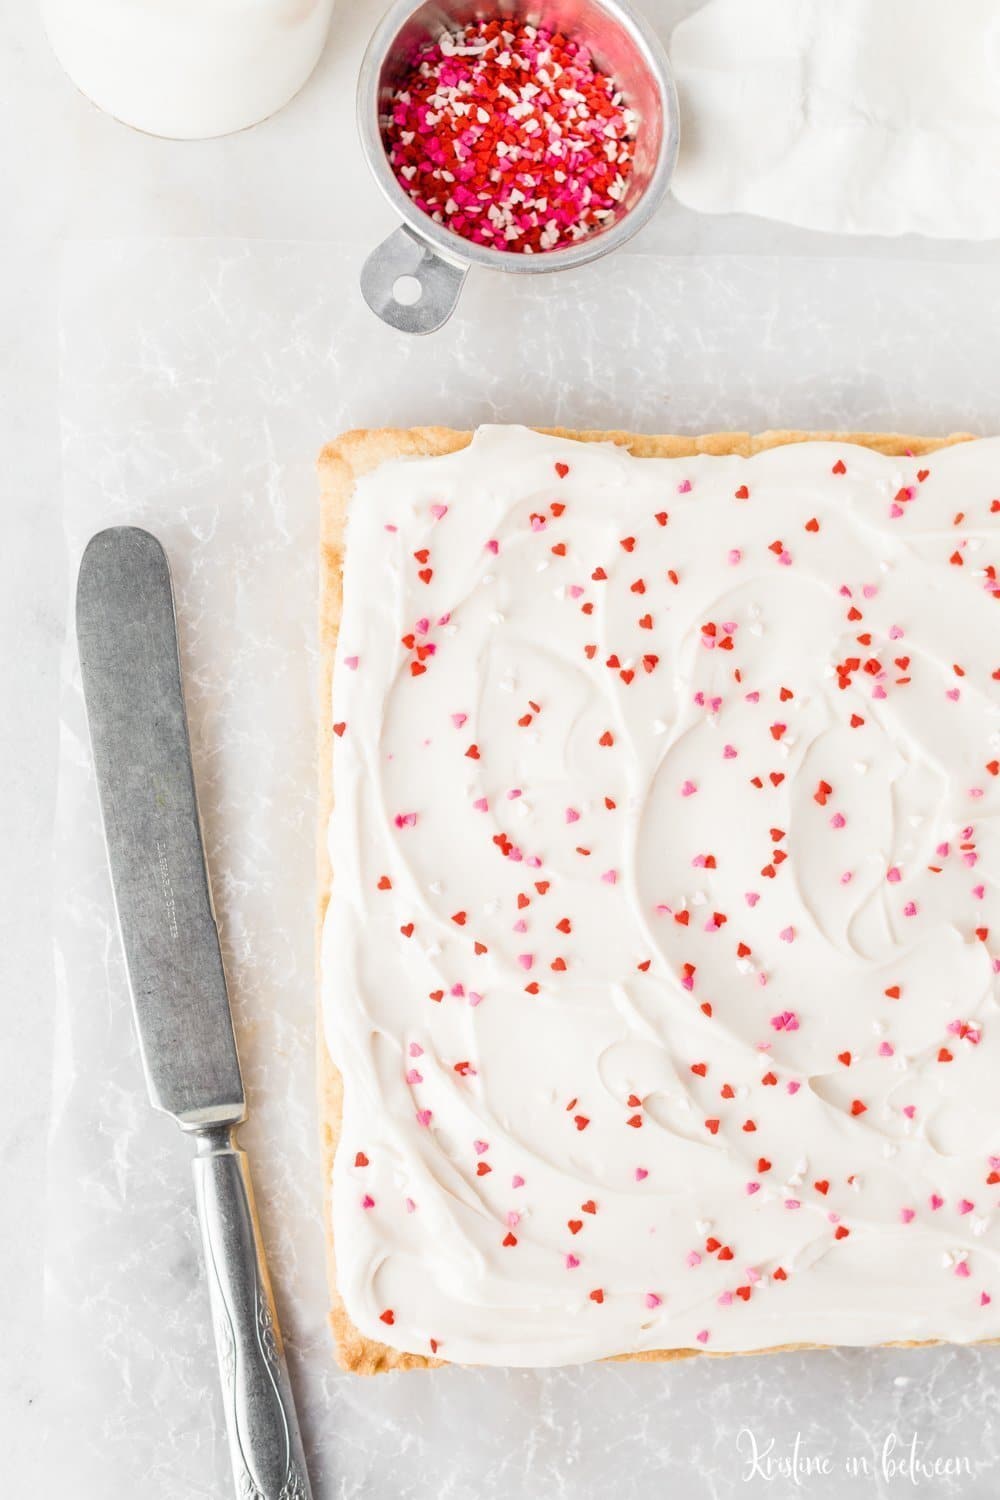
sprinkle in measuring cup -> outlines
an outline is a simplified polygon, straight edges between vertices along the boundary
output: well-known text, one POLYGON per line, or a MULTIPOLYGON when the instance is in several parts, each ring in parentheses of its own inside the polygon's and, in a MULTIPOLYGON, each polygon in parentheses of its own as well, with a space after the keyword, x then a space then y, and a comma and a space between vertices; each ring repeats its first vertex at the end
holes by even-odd
POLYGON ((473 243, 504 251, 539 253, 570 245, 612 224, 620 214, 632 168, 638 120, 613 79, 596 66, 585 44, 520 22, 476 21, 459 30, 446 30, 418 50, 382 124, 389 158, 398 181, 416 205, 440 224, 473 243))

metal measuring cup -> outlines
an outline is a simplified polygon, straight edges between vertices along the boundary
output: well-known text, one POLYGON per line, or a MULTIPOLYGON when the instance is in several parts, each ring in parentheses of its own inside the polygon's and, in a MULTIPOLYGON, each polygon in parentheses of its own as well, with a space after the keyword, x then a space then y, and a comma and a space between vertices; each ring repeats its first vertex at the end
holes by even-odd
POLYGON ((374 33, 362 62, 357 93, 358 124, 364 153, 378 186, 404 222, 367 257, 361 272, 361 288, 368 306, 386 323, 400 331, 427 335, 441 327, 454 311, 470 265, 517 274, 546 273, 580 266, 616 250, 648 221, 662 199, 674 169, 679 141, 678 103, 667 58, 652 29, 622 0, 480 0, 396 0, 374 33), (633 166, 619 216, 608 226, 569 246, 529 255, 479 246, 441 225, 417 207, 397 180, 387 156, 382 124, 393 96, 401 85, 417 48, 444 29, 498 16, 561 32, 586 44, 602 68, 613 77, 639 120, 633 166), (417 282, 416 295, 401 300, 408 280, 417 282))

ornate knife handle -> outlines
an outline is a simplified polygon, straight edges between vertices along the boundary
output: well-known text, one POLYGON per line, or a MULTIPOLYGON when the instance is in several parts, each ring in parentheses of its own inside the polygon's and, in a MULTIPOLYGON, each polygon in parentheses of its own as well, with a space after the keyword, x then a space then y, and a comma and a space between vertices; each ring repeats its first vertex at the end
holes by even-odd
POLYGON ((234 1145, 231 1127, 196 1132, 198 1152, 193 1165, 233 1472, 238 1500, 312 1500, 264 1254, 256 1220, 247 1154, 234 1145))

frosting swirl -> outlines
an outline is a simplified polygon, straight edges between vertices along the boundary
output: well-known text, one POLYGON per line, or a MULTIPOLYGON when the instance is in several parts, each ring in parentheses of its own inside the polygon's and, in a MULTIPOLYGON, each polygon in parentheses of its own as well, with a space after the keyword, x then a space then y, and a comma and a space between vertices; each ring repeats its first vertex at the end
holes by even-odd
POLYGON ((994 540, 1000 521, 1000 438, 962 444, 925 458, 890 458, 847 443, 799 443, 744 457, 637 459, 611 444, 580 444, 515 428, 482 428, 460 453, 387 464, 359 481, 348 524, 344 608, 334 680, 336 806, 328 838, 335 885, 323 939, 323 1009, 328 1047, 346 1082, 333 1208, 340 1293, 362 1333, 412 1352, 483 1364, 550 1365, 650 1349, 746 1350, 792 1342, 867 1344, 898 1339, 972 1340, 1000 1336, 1000 1127, 996 977, 1000 676, 994 540))

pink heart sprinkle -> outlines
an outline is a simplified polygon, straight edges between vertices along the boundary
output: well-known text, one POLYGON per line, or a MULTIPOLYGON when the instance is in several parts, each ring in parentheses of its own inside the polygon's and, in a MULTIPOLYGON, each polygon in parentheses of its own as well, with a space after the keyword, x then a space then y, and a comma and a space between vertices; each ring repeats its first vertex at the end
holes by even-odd
POLYGON ((842 813, 838 812, 830 818, 830 826, 836 829, 843 828, 846 824, 846 818, 842 813))
POLYGON ((570 585, 568 589, 569 596, 574 599, 581 597, 584 592, 583 586, 577 585, 570 585))
POLYGON ((579 820, 580 816, 579 812, 572 808, 567 808, 565 812, 565 820, 567 824, 574 823, 579 820))
POLYGON ((733 1294, 727 1290, 721 1294, 717 1300, 719 1306, 726 1307, 731 1306, 733 1301, 733 1294))
POLYGON ((344 657, 343 663, 346 668, 353 671, 357 669, 359 664, 359 657, 355 655, 344 657))
POLYGON ((904 905, 903 914, 906 917, 912 917, 916 915, 918 910, 917 905, 914 901, 911 900, 904 905))
POLYGON ((413 1213, 416 1209, 416 1204, 412 1198, 408 1197, 403 1199, 407 1213, 413 1213))
POLYGON ((406 1080, 407 1084, 412 1085, 423 1083, 423 1077, 417 1069, 409 1069, 406 1074, 406 1080))
POLYGON ((934 1192, 930 1197, 930 1206, 932 1210, 937 1211, 943 1206, 944 1200, 941 1196, 934 1192))
POLYGON ((649 1175, 648 1170, 642 1167, 638 1167, 635 1169, 634 1176, 636 1181, 644 1181, 649 1175))
POLYGON ((742 559, 742 552, 738 549, 731 549, 728 553, 728 563, 733 566, 738 565, 742 559))
POLYGON ((693 794, 697 791, 697 786, 692 780, 687 780, 682 784, 681 791, 681 795, 687 797, 693 794))
POLYGON ((533 954, 520 954, 517 959, 518 964, 526 971, 531 970, 533 963, 533 954))
POLYGON ((696 1333, 696 1340, 704 1345, 708 1342, 709 1336, 709 1330, 703 1329, 696 1333))
POLYGON ((362 1209, 369 1210, 375 1206, 375 1200, 370 1195, 366 1194, 363 1198, 361 1203, 362 1209))
POLYGON ((872 599, 878 592, 877 586, 872 584, 865 584, 862 588, 862 594, 865 599, 872 599))
POLYGON ((701 1264, 702 1258, 699 1252, 693 1250, 688 1253, 686 1260, 689 1267, 693 1268, 701 1264))
POLYGON ((789 926, 781 930, 779 936, 781 940, 787 943, 793 942, 795 937, 795 931, 793 927, 789 926))
POLYGON ((793 1211, 798 1210, 801 1206, 801 1201, 790 1197, 790 1199, 785 1200, 784 1207, 788 1210, 793 1211))
POLYGON ((568 1253, 565 1258, 565 1265, 567 1269, 571 1269, 576 1268, 580 1265, 580 1261, 578 1257, 572 1253, 568 1253))
POLYGON ((905 1105, 902 1111, 907 1118, 912 1120, 915 1117, 916 1109, 915 1105, 905 1105))
POLYGON ((884 1057, 890 1057, 894 1055, 894 1049, 891 1044, 884 1040, 879 1046, 878 1051, 879 1056, 884 1057))
POLYGON ((423 1048, 417 1042, 411 1042, 408 1049, 410 1057, 417 1057, 423 1055, 423 1048))
POLYGON ((737 754, 736 748, 730 744, 725 744, 723 751, 724 758, 736 758, 737 754))
POLYGON ((992 1299, 989 1294, 984 1291, 980 1295, 980 1306, 986 1306, 990 1304, 992 1299))
POLYGON ((486 542, 486 548, 492 555, 497 555, 500 549, 500 543, 496 540, 492 539, 486 542))
POLYGON ((451 721, 456 728, 461 728, 467 721, 468 716, 464 713, 453 713, 451 716, 451 721))
POLYGON ((512 1229, 517 1227, 521 1217, 519 1213, 515 1211, 509 1211, 506 1216, 506 1222, 508 1227, 512 1229))
POLYGON ((685 494, 691 492, 692 486, 690 480, 684 479, 678 486, 676 491, 680 494, 685 494))
POLYGON ((889 632, 889 639, 896 640, 903 638, 904 632, 902 628, 897 625, 891 625, 889 632))
POLYGON ((972 1201, 963 1198, 959 1201, 958 1208, 959 1215, 965 1215, 973 1211, 975 1205, 972 1201))
POLYGON ((473 804, 474 809, 478 811, 485 812, 488 810, 488 800, 484 797, 475 800, 473 804))
POLYGON ((968 1262, 964 1260, 959 1260, 955 1265, 954 1270, 954 1274, 960 1277, 967 1278, 971 1275, 968 1262))
POLYGON ((416 1117, 418 1124, 425 1127, 429 1125, 432 1118, 432 1111, 428 1109, 417 1111, 416 1117))
POLYGON ((476 1007, 481 1003, 483 998, 480 993, 470 991, 468 995, 468 1004, 472 1007, 476 1007))
POLYGON ((748 1195, 752 1195, 756 1193, 760 1190, 760 1183, 753 1181, 746 1182, 745 1190, 748 1195))
POLYGON ((528 925, 525 919, 521 918, 513 925, 513 931, 524 934, 528 929, 528 925))
POLYGON ((516 1189, 525 1185, 525 1179, 519 1174, 513 1174, 511 1181, 511 1186, 516 1189))
POLYGON ((602 882, 613 885, 617 882, 617 873, 614 869, 610 869, 602 874, 601 877, 602 882))
POLYGON ((786 1090, 789 1095, 794 1095, 801 1089, 801 1083, 795 1080, 787 1081, 786 1090))
POLYGON ((748 906, 754 908, 759 901, 760 897, 758 893, 750 892, 745 893, 745 899, 748 906))
POLYGON ((911 1208, 902 1208, 900 1211, 900 1219, 904 1224, 912 1222, 915 1217, 915 1210, 911 1208))
POLYGON ((653 1292, 647 1292, 644 1299, 645 1305, 648 1309, 654 1309, 662 1305, 662 1297, 653 1292))
POLYGON ((436 503, 431 505, 430 509, 433 516, 436 520, 440 520, 447 514, 448 510, 447 504, 436 503))
POLYGON ((488 1142, 478 1139, 473 1142, 475 1152, 480 1155, 484 1154, 489 1150, 488 1142))

